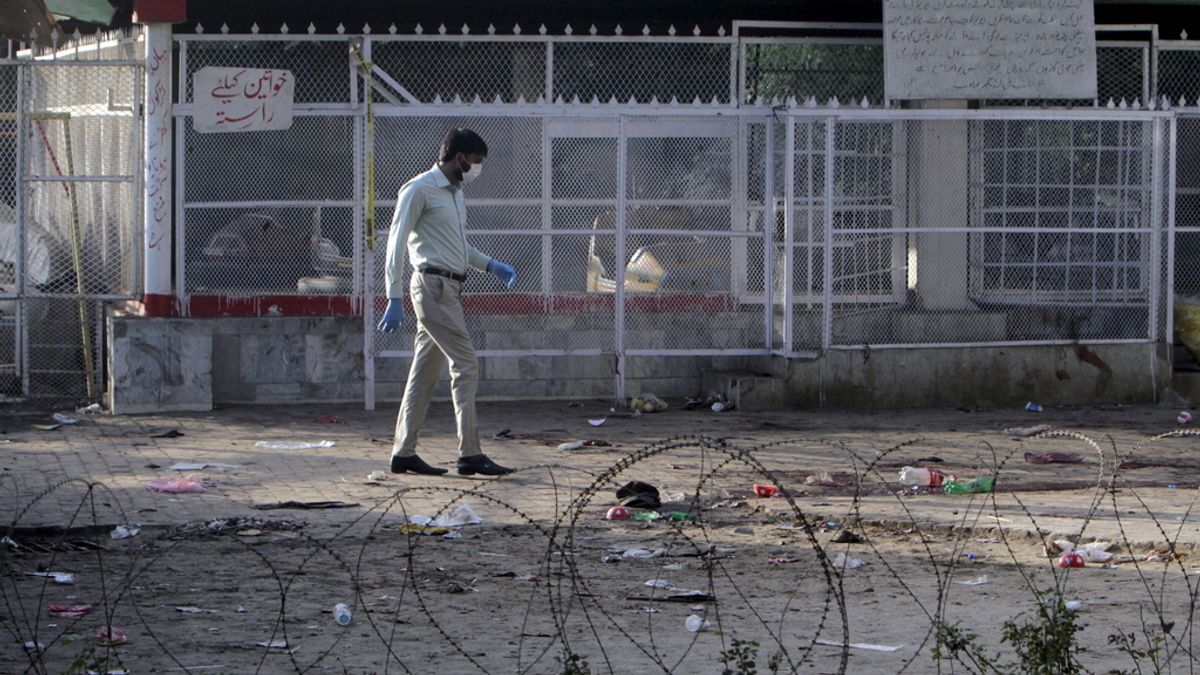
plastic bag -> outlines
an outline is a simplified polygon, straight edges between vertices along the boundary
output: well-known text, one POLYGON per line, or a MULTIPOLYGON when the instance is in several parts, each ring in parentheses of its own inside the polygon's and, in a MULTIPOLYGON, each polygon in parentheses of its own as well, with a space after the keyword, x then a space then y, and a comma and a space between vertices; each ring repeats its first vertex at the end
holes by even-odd
POLYGON ((146 488, 158 492, 175 494, 192 493, 204 493, 206 489, 201 479, 189 476, 180 478, 162 479, 151 481, 146 484, 146 488))

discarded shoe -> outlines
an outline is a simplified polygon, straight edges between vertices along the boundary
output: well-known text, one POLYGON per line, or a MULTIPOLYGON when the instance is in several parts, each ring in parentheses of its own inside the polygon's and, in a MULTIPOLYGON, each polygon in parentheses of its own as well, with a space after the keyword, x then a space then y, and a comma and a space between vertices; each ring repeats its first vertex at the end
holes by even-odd
POLYGON ((477 474, 488 476, 497 476, 511 473, 515 470, 497 464, 485 455, 481 454, 465 457, 460 457, 457 463, 457 474, 466 476, 477 474))
POLYGON ((447 473, 448 469, 435 467, 428 464, 416 455, 404 456, 394 455, 391 457, 390 468, 391 472, 399 474, 410 472, 425 475, 439 475, 447 473))

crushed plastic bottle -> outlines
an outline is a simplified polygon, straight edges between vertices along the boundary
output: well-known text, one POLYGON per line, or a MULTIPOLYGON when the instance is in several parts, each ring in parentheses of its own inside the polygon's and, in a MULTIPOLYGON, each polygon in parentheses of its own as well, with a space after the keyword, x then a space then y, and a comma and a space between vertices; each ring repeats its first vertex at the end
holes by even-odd
POLYGON ((652 511, 645 511, 634 514, 633 519, 640 522, 651 522, 659 519, 662 517, 659 513, 652 511))
POLYGON ((352 613, 348 605, 344 603, 338 603, 333 610, 333 616, 337 624, 344 626, 349 624, 352 619, 352 613))
POLYGON ((994 486, 994 482, 992 478, 987 476, 980 476, 967 481, 950 480, 945 482, 942 490, 947 494, 969 494, 988 493, 992 492, 994 486))
POLYGON ((1029 412, 1042 412, 1044 408, 1040 404, 1031 401, 1026 404, 1025 410, 1029 412))
POLYGON ((907 466, 900 471, 899 480, 903 485, 918 487, 934 487, 941 486, 945 480, 945 476, 942 472, 935 468, 919 468, 907 466))

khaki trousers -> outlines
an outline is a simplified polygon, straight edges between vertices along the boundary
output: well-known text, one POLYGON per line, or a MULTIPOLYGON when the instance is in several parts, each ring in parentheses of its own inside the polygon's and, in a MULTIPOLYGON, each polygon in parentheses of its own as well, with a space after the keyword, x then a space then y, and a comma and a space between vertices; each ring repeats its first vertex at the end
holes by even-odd
POLYGON ((392 455, 410 456, 416 453, 418 434, 426 416, 434 388, 447 362, 451 379, 451 390, 455 411, 460 456, 464 457, 481 454, 476 419, 475 401, 479 376, 479 367, 472 341, 466 327, 461 301, 462 283, 449 278, 414 272, 410 282, 410 294, 417 321, 417 329, 414 342, 414 356, 397 420, 392 455))

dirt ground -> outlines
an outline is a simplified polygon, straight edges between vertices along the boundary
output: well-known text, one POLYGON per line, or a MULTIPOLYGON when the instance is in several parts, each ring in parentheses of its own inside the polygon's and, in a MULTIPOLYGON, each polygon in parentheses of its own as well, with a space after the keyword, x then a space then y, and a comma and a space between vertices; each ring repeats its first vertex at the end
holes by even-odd
MULTIPOLYGON (((1034 416, 1020 411, 734 412, 681 411, 633 417, 598 402, 536 402, 481 405, 486 430, 489 454, 522 470, 501 479, 367 477, 385 466, 392 412, 305 407, 233 409, 208 415, 130 418, 95 417, 55 432, 30 431, 31 417, 13 414, 5 422, 4 510, 14 527, 0 554, 1 672, 527 673, 968 672, 1018 662, 1017 644, 1002 641, 1004 628, 1037 620, 1039 603, 1080 602, 1072 621, 1077 660, 1086 671, 1192 669, 1196 502, 1200 472, 1193 435, 1150 439, 1175 428, 1175 410, 1153 407, 1063 408, 1034 416), (953 495, 898 485, 897 470, 906 465, 934 466, 961 477, 996 475, 993 495, 953 495), (658 521, 606 520, 616 488, 633 479, 655 484, 664 500, 658 521), (195 471, 210 487, 204 494, 164 495, 142 487, 177 460, 235 464, 195 471), (1044 547, 1055 539, 1111 541, 1112 561, 1060 570, 1044 547), (973 639, 973 658, 935 660, 939 624, 973 639), (320 436, 337 445, 300 451, 254 449, 257 440, 320 436), (483 521, 432 531, 411 525, 421 517, 473 516, 483 521), (1079 464, 1030 464, 1026 452, 1080 452, 1079 464), (1045 423, 1064 431, 1028 440, 1003 429, 1045 423), (51 603, 92 605, 82 619, 51 616, 51 603), (253 508, 289 501, 341 501, 338 508, 253 508), (96 633, 109 626, 125 633, 124 645, 98 644, 96 633), (114 540, 109 533, 122 522, 143 525, 133 537, 114 540), (339 601, 352 607, 351 624, 338 626, 331 611, 339 601), (755 497, 754 484, 778 484, 787 497, 755 497), (586 438, 607 443, 566 452, 558 444, 586 438), (72 572, 72 585, 29 573, 72 572), (163 427, 183 430, 181 438, 150 438, 163 427), (332 412, 345 424, 314 424, 332 412)), ((422 455, 453 467, 452 421, 444 404, 432 415, 422 455)))

